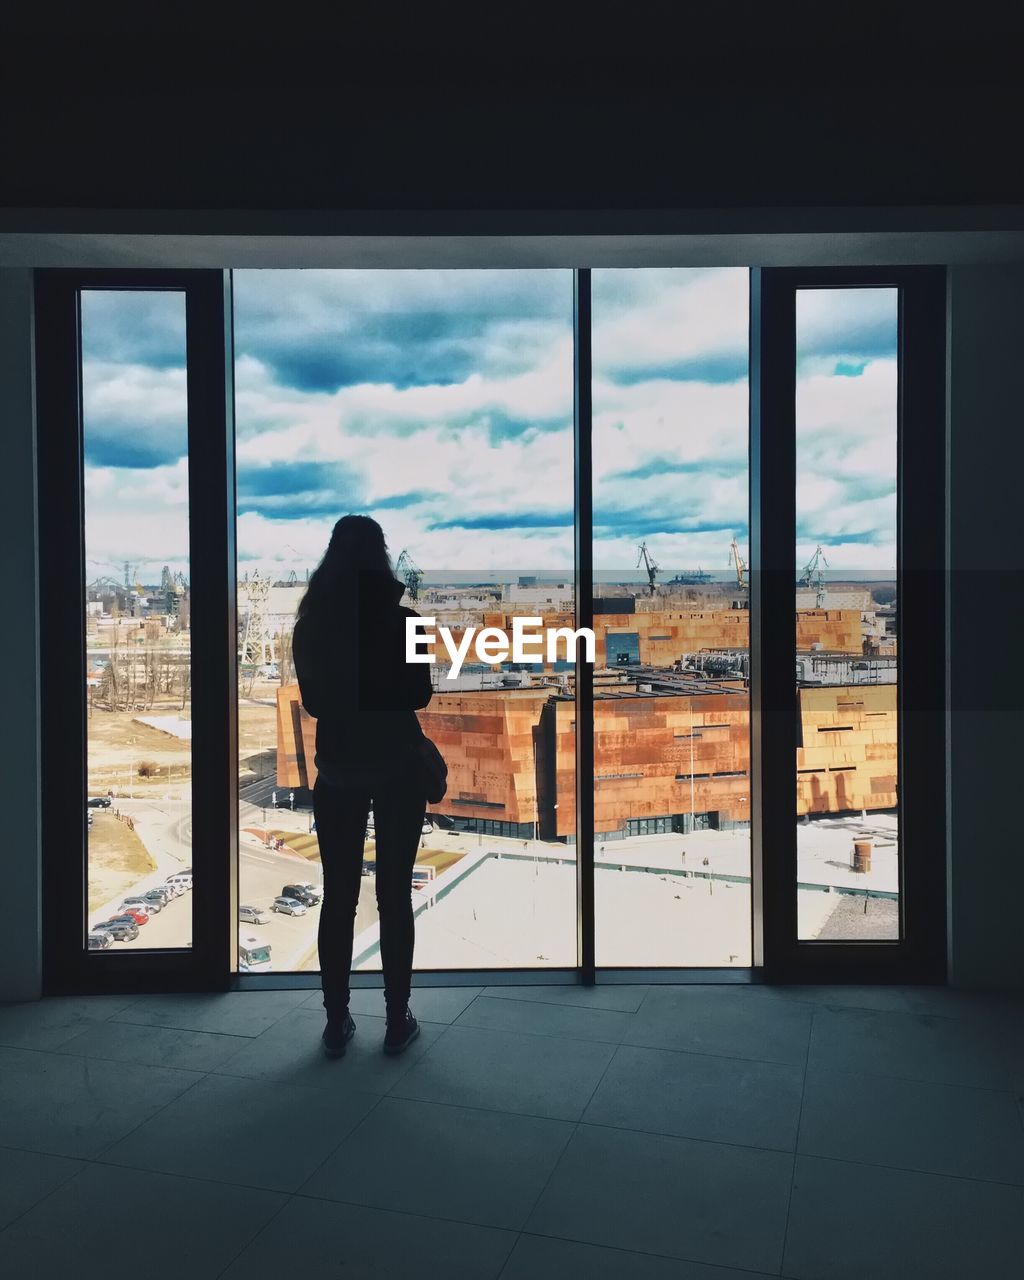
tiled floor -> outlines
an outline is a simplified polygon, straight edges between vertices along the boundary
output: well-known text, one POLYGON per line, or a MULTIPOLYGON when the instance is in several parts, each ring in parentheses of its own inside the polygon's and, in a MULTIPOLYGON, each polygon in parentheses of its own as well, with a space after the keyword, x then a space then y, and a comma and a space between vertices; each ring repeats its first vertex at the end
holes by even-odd
POLYGON ((0 1274, 7 1278, 64 1276, 87 1280, 141 1270, 151 1280, 350 1280, 449 1277, 453 1280, 722 1280, 779 1275, 800 1280, 1020 1280, 1024 1253, 1024 1002, 923 988, 770 988, 728 986, 438 988, 413 991, 423 1035, 400 1059, 382 1056, 383 1003, 379 992, 355 992, 356 1037, 345 1059, 330 1062, 320 1054, 321 1013, 317 991, 66 999, 0 1007, 0 1274))

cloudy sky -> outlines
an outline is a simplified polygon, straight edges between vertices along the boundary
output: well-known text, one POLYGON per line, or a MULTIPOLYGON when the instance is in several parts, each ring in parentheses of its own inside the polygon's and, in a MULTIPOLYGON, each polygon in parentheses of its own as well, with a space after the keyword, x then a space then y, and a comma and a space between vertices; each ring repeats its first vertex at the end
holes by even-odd
MULTIPOLYGON (((243 271, 235 274, 238 543, 241 571, 257 566, 278 575, 316 565, 337 516, 359 510, 379 518, 395 555, 405 547, 425 570, 570 570, 572 562, 572 275, 564 271, 243 271)), ((664 568, 726 569, 732 536, 747 553, 748 275, 745 269, 594 271, 594 351, 595 565, 634 574, 641 539, 664 568)), ((183 569, 187 546, 184 309, 180 294, 87 293, 83 300, 87 545, 90 573, 120 575, 127 558, 152 582, 164 563, 183 569)), ((893 290, 852 290, 800 295, 798 306, 798 567, 821 541, 832 569, 890 569, 895 560, 896 303, 893 290)))

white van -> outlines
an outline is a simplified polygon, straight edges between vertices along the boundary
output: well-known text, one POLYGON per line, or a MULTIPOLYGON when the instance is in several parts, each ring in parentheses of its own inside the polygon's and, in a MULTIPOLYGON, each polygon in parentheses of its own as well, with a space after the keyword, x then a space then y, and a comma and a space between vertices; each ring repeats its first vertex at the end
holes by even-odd
POLYGON ((192 877, 191 873, 176 873, 167 877, 165 881, 165 885, 173 889, 177 896, 192 889, 192 877))
POLYGON ((271 944, 261 940, 254 935, 248 934, 240 934, 238 943, 239 973, 272 971, 271 954, 271 944))

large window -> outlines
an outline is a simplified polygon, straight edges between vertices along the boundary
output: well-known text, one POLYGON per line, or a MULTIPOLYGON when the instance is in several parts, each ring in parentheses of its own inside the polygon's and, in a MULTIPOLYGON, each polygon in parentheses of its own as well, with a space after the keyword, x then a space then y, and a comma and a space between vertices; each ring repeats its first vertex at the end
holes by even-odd
POLYGON ((83 290, 81 297, 81 367, 84 462, 86 780, 88 946, 105 951, 186 947, 191 944, 191 683, 185 298, 181 292, 83 290))
MULTIPOLYGON (((274 910, 274 898, 295 881, 321 882, 320 853, 312 818, 316 722, 303 710, 290 652, 296 608, 339 515, 367 513, 384 527, 396 572, 406 583, 405 604, 455 630, 490 625, 507 632, 516 614, 569 623, 573 613, 573 462, 572 277, 566 271, 248 271, 235 274, 240 807, 239 899, 243 920, 269 913, 259 937, 272 945, 275 969, 317 969, 317 910, 296 917, 274 910)), ((419 720, 447 757, 450 789, 425 822, 412 887, 417 908, 417 966, 428 969, 570 966, 576 961, 574 811, 558 788, 573 769, 572 742, 556 741, 560 709, 573 704, 567 663, 465 663, 456 679, 439 653, 432 701, 419 720)), ((357 968, 380 968, 375 879, 375 826, 370 813, 354 947, 357 968)))
MULTIPOLYGON (((523 616, 546 628, 594 627, 595 663, 578 669, 564 649, 525 661, 470 653, 460 671, 436 644, 432 701, 419 718, 449 762, 448 795, 428 812, 411 881, 420 972, 550 971, 637 981, 635 970, 765 971, 770 977, 941 977, 943 949, 943 273, 934 269, 603 269, 40 272, 37 289, 43 760, 49 791, 43 814, 46 978, 50 989, 215 986, 317 971, 317 904, 297 915, 275 910, 275 900, 323 881, 314 812, 316 722, 303 707, 291 652, 296 609, 339 515, 368 513, 382 524, 406 602, 461 641, 471 626, 510 637, 523 616)), ((374 813, 368 813, 354 951, 357 970, 380 969, 374 813)))
POLYGON ((798 716, 797 778, 799 938, 806 940, 875 940, 899 938, 897 670, 897 527, 898 293, 896 289, 801 289, 796 296, 796 648, 798 716))
POLYGON ((616 966, 749 966, 751 949, 749 734, 748 463, 748 273, 742 270, 594 270, 593 285, 594 622, 598 642, 594 713, 595 923, 597 964, 616 966))

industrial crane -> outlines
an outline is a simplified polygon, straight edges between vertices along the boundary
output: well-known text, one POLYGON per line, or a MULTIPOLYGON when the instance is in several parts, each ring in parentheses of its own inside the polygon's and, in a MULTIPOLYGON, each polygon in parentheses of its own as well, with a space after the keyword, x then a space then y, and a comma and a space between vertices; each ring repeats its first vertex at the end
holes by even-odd
POLYGON ((656 593, 655 579, 659 567, 650 555, 645 541, 639 545, 639 556, 636 567, 639 568, 642 564, 645 566, 649 583, 649 594, 653 597, 656 593))
POLYGON ((423 576, 423 572, 414 562, 406 549, 402 549, 395 567, 395 574, 404 581, 411 600, 416 601, 423 576))
POLYGON ((828 562, 823 553, 822 546, 818 543, 815 553, 804 569, 801 584, 806 587, 816 587, 816 608, 824 608, 825 595, 823 574, 820 564, 827 566, 828 562))
POLYGON ((747 565, 745 561, 739 554, 737 539, 736 541, 735 535, 730 545, 730 563, 734 563, 737 576, 737 584, 740 590, 746 590, 748 586, 746 578, 747 565))

